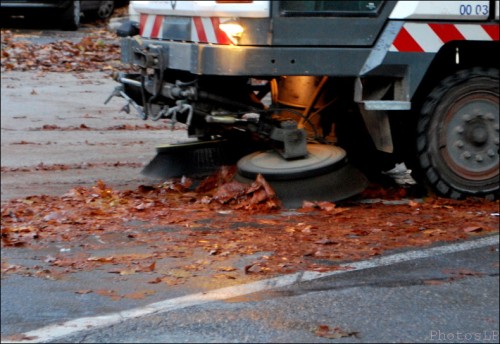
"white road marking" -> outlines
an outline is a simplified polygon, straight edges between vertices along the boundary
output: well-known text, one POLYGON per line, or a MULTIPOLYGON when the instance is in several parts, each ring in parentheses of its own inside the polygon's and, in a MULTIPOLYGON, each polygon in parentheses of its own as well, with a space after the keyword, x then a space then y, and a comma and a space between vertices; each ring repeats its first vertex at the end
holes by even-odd
POLYGON ((351 272, 396 264, 413 260, 432 257, 440 255, 459 252, 499 244, 499 235, 494 235, 470 241, 394 254, 357 262, 340 265, 341 270, 325 272, 306 271, 258 281, 242 285, 227 287, 209 291, 197 293, 153 303, 145 306, 106 315, 81 318, 68 321, 61 324, 54 324, 24 333, 17 338, 24 337, 33 339, 10 341, 2 339, 1 343, 35 343, 48 342, 81 332, 105 327, 129 320, 153 314, 158 314, 219 300, 224 300, 253 293, 265 291, 270 289, 289 286, 297 283, 351 272))

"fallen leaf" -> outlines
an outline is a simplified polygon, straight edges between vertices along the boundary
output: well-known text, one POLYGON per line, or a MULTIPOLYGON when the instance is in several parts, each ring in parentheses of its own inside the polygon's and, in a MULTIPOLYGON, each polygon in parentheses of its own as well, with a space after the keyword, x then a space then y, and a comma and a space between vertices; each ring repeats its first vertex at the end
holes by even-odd
POLYGON ((449 274, 461 276, 482 276, 485 274, 484 273, 467 269, 446 269, 442 272, 449 274))
POLYGON ((408 203, 408 204, 410 207, 414 207, 415 208, 420 206, 420 204, 419 203, 412 200, 411 199, 408 203))
POLYGON ((162 282, 162 278, 158 277, 155 278, 155 279, 147 281, 147 283, 152 284, 157 284, 162 282))
POLYGON ((168 274, 169 275, 176 278, 181 279, 189 277, 193 276, 192 275, 192 273, 187 271, 183 269, 173 269, 169 271, 168 274))
POLYGON ((231 279, 236 279, 236 277, 231 275, 225 274, 216 274, 211 276, 214 278, 218 278, 231 279))
POLYGON ((358 337, 358 332, 350 332, 343 330, 342 329, 338 327, 330 328, 329 326, 325 325, 320 325, 315 329, 313 331, 316 336, 332 339, 338 339, 346 337, 358 337))
POLYGON ((155 270, 156 266, 156 261, 147 266, 143 267, 142 267, 137 271, 144 272, 153 272, 155 270))
POLYGON ((104 296, 110 297, 113 301, 117 301, 121 299, 122 298, 116 291, 112 290, 95 290, 94 292, 99 295, 104 296))
POLYGON ((143 291, 139 291, 127 294, 126 293, 123 297, 125 298, 134 299, 142 299, 148 296, 152 295, 156 293, 156 291, 152 290, 145 290, 143 291))
POLYGON ((92 293, 92 290, 79 290, 74 292, 77 294, 87 294, 92 293))
POLYGON ((428 285, 441 285, 449 281, 443 280, 434 280, 430 279, 432 280, 425 280, 424 279, 423 284, 428 285))
POLYGON ((336 204, 330 202, 322 201, 323 202, 318 202, 317 205, 321 210, 329 211, 333 211, 336 207, 336 204))
POLYGON ((107 263, 115 261, 113 256, 110 257, 91 257, 87 258, 87 261, 94 261, 103 263, 107 263))
POLYGON ((34 340, 38 338, 38 336, 28 336, 24 334, 13 334, 15 335, 3 336, 2 337, 2 342, 7 341, 14 342, 20 342, 34 340))
POLYGON ((463 231, 467 233, 477 232, 481 232, 483 229, 482 227, 478 226, 470 226, 462 229, 464 230, 463 231))
POLYGON ((117 270, 111 270, 107 272, 111 273, 115 273, 123 276, 126 275, 131 275, 136 273, 137 271, 138 270, 131 268, 133 269, 117 270))
POLYGON ((327 238, 324 238, 320 240, 313 242, 316 244, 325 245, 329 245, 338 244, 340 243, 331 240, 327 238))
POLYGON ((245 274, 249 274, 251 273, 258 272, 260 271, 260 267, 258 265, 257 267, 255 263, 254 264, 250 264, 245 266, 244 269, 245 274))
POLYGON ((216 270, 220 271, 223 271, 228 272, 237 270, 236 268, 228 266, 229 267, 221 267, 216 270))

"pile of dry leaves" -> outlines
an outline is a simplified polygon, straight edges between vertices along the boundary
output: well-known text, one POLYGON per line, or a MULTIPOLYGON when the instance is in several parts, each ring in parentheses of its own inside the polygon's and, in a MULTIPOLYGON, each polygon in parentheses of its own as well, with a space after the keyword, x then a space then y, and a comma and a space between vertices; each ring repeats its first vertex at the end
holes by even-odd
MULTIPOLYGON (((54 269, 68 273, 110 265, 110 272, 123 274, 153 272, 159 273, 150 283, 180 283, 202 270, 213 269, 214 276, 234 279, 241 275, 287 273, 303 269, 322 271, 336 269, 341 262, 365 259, 393 250, 430 245, 438 242, 453 241, 498 231, 498 203, 475 199, 456 201, 433 197, 419 201, 403 199, 399 202, 386 203, 350 202, 339 205, 327 202, 305 202, 303 207, 294 211, 280 210, 280 203, 272 189, 261 176, 250 186, 232 181, 233 170, 227 168, 198 183, 187 178, 171 180, 155 186, 140 186, 135 190, 121 191, 113 190, 100 181, 92 188, 77 187, 61 197, 34 196, 5 203, 2 207, 2 247, 42 247, 55 243, 82 249, 86 254, 62 254, 47 261, 54 269), (105 256, 93 256, 91 252, 110 245, 116 248, 122 247, 147 246, 148 253, 105 256), (242 269, 228 265, 219 267, 227 261, 258 254, 262 254, 242 269), (174 269, 161 272, 156 263, 170 258, 178 262, 174 269), (90 239, 99 237, 102 243, 90 239)), ((2 272, 27 272, 2 262, 2 272)))
POLYGON ((115 34, 105 30, 97 30, 75 43, 69 40, 62 40, 41 45, 13 39, 13 31, 1 29, 1 71, 22 71, 35 70, 45 72, 79 72, 110 71, 121 66, 119 41, 115 34))

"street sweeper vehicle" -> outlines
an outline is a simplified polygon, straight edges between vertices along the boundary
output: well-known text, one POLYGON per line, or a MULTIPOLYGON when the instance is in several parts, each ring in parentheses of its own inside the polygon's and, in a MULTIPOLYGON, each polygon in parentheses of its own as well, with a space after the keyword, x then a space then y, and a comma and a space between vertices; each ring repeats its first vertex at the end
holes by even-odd
POLYGON ((161 119, 184 123, 187 128, 187 142, 157 146, 158 156, 143 171, 147 174, 168 177, 187 175, 231 163, 237 166, 237 181, 252 181, 260 173, 275 189, 278 196, 292 199, 292 207, 303 199, 334 201, 352 196, 362 191, 372 176, 395 176, 397 182, 424 185, 441 196, 457 199, 474 196, 497 199, 499 187, 499 1, 130 1, 130 21, 120 27, 122 62, 134 67, 137 72, 115 74, 119 84, 113 93, 126 99, 126 108, 134 107, 141 118, 155 121, 161 119))

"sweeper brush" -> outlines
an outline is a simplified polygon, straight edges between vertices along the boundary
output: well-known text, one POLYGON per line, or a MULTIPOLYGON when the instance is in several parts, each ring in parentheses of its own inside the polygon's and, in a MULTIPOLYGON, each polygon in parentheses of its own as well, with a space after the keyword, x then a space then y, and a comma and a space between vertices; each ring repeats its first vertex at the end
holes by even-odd
POLYGON ((301 207, 304 201, 328 201, 333 202, 349 198, 363 191, 368 183, 366 177, 359 171, 347 162, 345 151, 337 146, 318 144, 307 144, 308 153, 306 158, 286 160, 275 150, 263 150, 242 156, 242 145, 228 140, 218 140, 205 142, 192 142, 180 144, 165 145, 157 147, 157 156, 141 171, 144 175, 155 178, 169 178, 185 176, 196 177, 208 176, 224 165, 237 165, 237 173, 234 180, 244 183, 251 184, 260 173, 275 191, 283 206, 291 209, 301 207))
POLYGON ((285 208, 300 208, 304 201, 328 201, 333 202, 349 198, 362 192, 368 184, 368 180, 362 173, 347 162, 345 151, 339 147, 320 144, 308 144, 308 154, 304 159, 283 160, 276 151, 272 150, 258 152, 245 156, 237 162, 238 172, 235 178, 237 181, 249 183, 255 179, 258 174, 262 175, 274 190, 285 208))
POLYGON ((163 179, 168 178, 172 178, 184 176, 201 177, 211 174, 223 165, 231 165, 235 164, 237 160, 230 148, 228 141, 222 140, 216 140, 212 141, 198 141, 175 144, 168 144, 156 147, 157 154, 143 169, 141 173, 147 177, 163 179))

